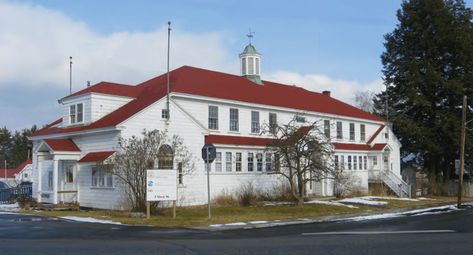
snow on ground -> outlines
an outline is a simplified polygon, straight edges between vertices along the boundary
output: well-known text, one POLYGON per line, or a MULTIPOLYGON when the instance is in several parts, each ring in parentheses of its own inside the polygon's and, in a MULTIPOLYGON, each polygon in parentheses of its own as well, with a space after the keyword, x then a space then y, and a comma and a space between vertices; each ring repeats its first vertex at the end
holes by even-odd
POLYGON ((421 201, 418 199, 408 198, 390 197, 372 196, 362 196, 364 197, 360 197, 360 198, 368 200, 392 200, 407 201, 411 201, 415 202, 416 201, 421 201))
POLYGON ((5 212, 17 212, 21 210, 18 204, 19 203, 14 203, 16 204, 0 204, 0 211, 5 212))
POLYGON ((346 198, 338 201, 338 202, 345 203, 351 203, 360 204, 377 206, 384 205, 388 204, 388 202, 382 201, 373 201, 368 199, 364 199, 361 197, 356 197, 352 198, 346 198))
POLYGON ((286 205, 292 205, 295 203, 289 202, 276 202, 264 201, 263 204, 263 206, 271 206, 286 205))
POLYGON ((73 221, 82 222, 92 223, 111 224, 122 225, 122 223, 109 220, 102 220, 90 217, 85 217, 69 216, 66 216, 62 217, 58 217, 60 218, 73 221))
POLYGON ((338 206, 342 206, 350 208, 358 208, 358 207, 351 205, 344 204, 336 201, 329 201, 315 200, 311 200, 313 201, 308 201, 304 203, 307 204, 320 204, 327 205, 338 206))

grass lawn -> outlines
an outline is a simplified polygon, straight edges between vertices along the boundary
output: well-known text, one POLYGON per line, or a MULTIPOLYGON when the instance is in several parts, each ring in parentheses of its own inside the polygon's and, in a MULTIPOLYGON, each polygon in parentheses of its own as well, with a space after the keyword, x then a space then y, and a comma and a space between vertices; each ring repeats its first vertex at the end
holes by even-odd
MULTIPOLYGON (((231 206, 227 207, 212 207, 212 222, 207 221, 207 206, 181 207, 177 207, 177 217, 173 219, 171 209, 164 211, 162 215, 152 216, 150 220, 139 218, 130 217, 128 213, 119 211, 101 210, 59 211, 34 211, 33 213, 38 215, 56 217, 67 216, 90 217, 135 225, 147 225, 163 227, 192 227, 207 226, 210 224, 220 224, 236 222, 243 222, 265 220, 286 220, 304 218, 316 218, 333 215, 354 214, 369 212, 377 213, 396 209, 422 207, 428 207, 449 204, 453 204, 457 201, 455 197, 431 197, 435 200, 408 201, 396 200, 385 200, 381 199, 376 201, 385 201, 389 204, 381 206, 372 206, 357 204, 352 204, 359 208, 351 208, 340 206, 313 204, 307 204, 302 207, 291 205, 256 206, 252 207, 231 206)), ((473 201, 472 199, 464 199, 463 202, 473 201)))

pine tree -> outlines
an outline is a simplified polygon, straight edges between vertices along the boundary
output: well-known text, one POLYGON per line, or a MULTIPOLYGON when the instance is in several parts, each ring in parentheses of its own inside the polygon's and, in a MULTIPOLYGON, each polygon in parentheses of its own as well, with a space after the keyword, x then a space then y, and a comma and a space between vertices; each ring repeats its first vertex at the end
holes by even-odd
MULTIPOLYGON (((399 23, 392 33, 385 35, 385 51, 381 57, 383 65, 383 72, 386 90, 378 95, 375 100, 375 111, 382 116, 386 116, 393 125, 394 131, 401 141, 404 154, 415 153, 429 172, 431 177, 436 177, 440 180, 446 181, 454 172, 454 160, 459 158, 459 154, 462 102, 463 95, 467 95, 472 106, 473 94, 473 12, 460 0, 411 0, 403 2, 401 9, 396 13, 399 23), (389 106, 387 113, 385 106, 389 106)), ((471 153, 471 135, 467 140, 467 155, 471 153)), ((468 119, 473 119, 471 112, 468 119)))

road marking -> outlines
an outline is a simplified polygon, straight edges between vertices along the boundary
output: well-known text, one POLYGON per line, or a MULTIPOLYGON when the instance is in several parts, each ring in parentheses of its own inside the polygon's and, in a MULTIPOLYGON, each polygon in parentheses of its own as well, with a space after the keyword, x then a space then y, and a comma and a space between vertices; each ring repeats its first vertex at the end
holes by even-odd
POLYGON ((437 233, 454 233, 457 231, 451 230, 414 230, 410 231, 409 230, 405 231, 348 231, 328 232, 324 232, 304 233, 300 234, 304 236, 321 235, 368 235, 389 234, 416 234, 437 233))

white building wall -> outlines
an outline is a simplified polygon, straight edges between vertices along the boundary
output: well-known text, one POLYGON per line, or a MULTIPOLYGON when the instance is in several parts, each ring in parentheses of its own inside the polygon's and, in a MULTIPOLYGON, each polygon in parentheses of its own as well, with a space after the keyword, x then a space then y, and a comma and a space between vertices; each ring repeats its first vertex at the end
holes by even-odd
POLYGON ((104 116, 110 113, 124 105, 132 100, 132 98, 100 94, 91 94, 91 121, 93 122, 98 120, 104 116))

